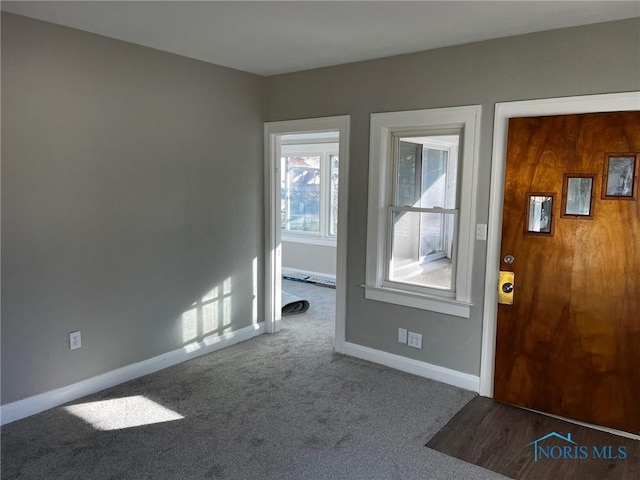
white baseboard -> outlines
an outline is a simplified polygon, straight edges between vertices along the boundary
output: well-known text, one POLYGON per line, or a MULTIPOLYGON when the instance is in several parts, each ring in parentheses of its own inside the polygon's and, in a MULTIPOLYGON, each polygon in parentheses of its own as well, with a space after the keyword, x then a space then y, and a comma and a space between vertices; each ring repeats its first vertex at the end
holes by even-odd
POLYGON ((249 339, 264 333, 265 328, 264 322, 221 335, 208 337, 199 342, 188 345, 182 348, 93 377, 70 385, 8 404, 0 406, 0 425, 4 425, 41 412, 57 406, 154 372, 221 349, 249 339))
POLYGON ((479 392, 479 377, 432 364, 411 359, 398 355, 374 349, 345 341, 343 353, 350 356, 380 364, 405 372, 438 381, 475 392, 479 392))
POLYGON ((313 277, 327 278, 329 279, 336 280, 336 275, 334 274, 324 273, 298 269, 294 268, 282 267, 282 273, 287 274, 296 275, 296 274, 308 276, 313 277))

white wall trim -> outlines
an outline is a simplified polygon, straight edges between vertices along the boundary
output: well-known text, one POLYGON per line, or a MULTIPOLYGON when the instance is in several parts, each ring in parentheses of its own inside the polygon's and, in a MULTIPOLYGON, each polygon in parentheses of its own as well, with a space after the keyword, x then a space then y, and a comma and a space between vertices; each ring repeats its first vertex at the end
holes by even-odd
POLYGON ((0 406, 0 424, 4 425, 44 411, 60 405, 134 379, 227 347, 252 338, 264 333, 264 323, 262 322, 226 334, 207 337, 200 341, 149 359, 139 362, 60 388, 11 403, 0 406))
POLYGON ((344 354, 354 357, 390 367, 405 372, 434 380, 468 390, 478 392, 479 388, 479 377, 470 374, 423 362, 397 355, 348 342, 345 342, 344 349, 344 354))
POLYGON ((265 151, 264 164, 265 197, 264 202, 265 228, 264 239, 265 260, 264 271, 264 312, 266 333, 276 333, 280 331, 281 313, 281 283, 282 251, 280 221, 280 200, 279 196, 280 180, 281 135, 288 132, 281 130, 289 123, 283 121, 283 125, 270 123, 264 123, 264 147, 265 151))
POLYGON ((470 309, 473 304, 471 303, 460 302, 452 298, 435 297, 405 290, 396 289, 363 285, 365 292, 365 298, 372 300, 383 302, 392 303, 419 309, 424 309, 457 317, 466 318, 470 318, 470 309))
POLYGON ((508 124, 509 118, 537 116, 640 110, 640 91, 608 94, 555 98, 537 100, 497 103, 495 109, 491 178, 488 235, 484 303, 481 363, 480 376, 480 395, 493 397, 493 389, 496 335, 497 325, 497 285, 500 260, 502 217, 508 124))
POLYGON ((264 139, 265 149, 265 327, 267 333, 276 333, 280 330, 281 308, 281 287, 282 257, 281 234, 279 225, 280 197, 279 167, 280 161, 280 136, 286 134, 311 133, 331 131, 339 131, 339 198, 336 275, 335 351, 342 354, 345 338, 346 312, 347 237, 348 207, 350 115, 272 122, 265 123, 265 135, 264 139))
MULTIPOLYGON (((475 240, 476 202, 479 155, 479 142, 482 105, 464 106, 410 111, 371 113, 370 132, 369 178, 366 257, 366 298, 430 310, 439 298, 443 298, 444 307, 438 307, 434 311, 449 313, 448 291, 440 297, 438 290, 419 287, 423 296, 408 295, 412 288, 402 284, 389 282, 387 272, 391 256, 391 231, 388 207, 395 204, 392 200, 394 179, 393 134, 425 135, 429 132, 462 132, 458 167, 461 171, 459 189, 458 221, 454 254, 455 274, 455 300, 462 304, 472 304, 471 287, 475 240)), ((468 308, 459 308, 451 311, 462 313, 463 318, 469 316, 468 308)))
POLYGON ((286 267, 282 267, 282 272, 284 276, 288 274, 293 275, 304 275, 312 277, 316 277, 325 278, 329 279, 334 280, 336 279, 336 275, 331 274, 300 269, 286 267))
POLYGON ((281 236, 281 241, 287 243, 285 242, 294 243, 302 243, 331 248, 336 248, 337 244, 337 241, 335 237, 324 237, 317 235, 306 235, 298 234, 282 233, 281 236))

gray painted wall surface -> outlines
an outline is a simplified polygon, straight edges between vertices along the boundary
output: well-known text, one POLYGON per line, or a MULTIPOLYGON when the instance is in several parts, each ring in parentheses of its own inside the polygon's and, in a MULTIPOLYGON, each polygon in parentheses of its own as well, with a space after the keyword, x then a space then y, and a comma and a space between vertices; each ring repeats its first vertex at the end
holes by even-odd
POLYGON ((477 104, 483 105, 480 152, 479 191, 476 203, 478 223, 487 223, 488 212, 494 108, 496 102, 640 90, 640 31, 638 19, 633 19, 508 38, 353 64, 270 77, 267 81, 267 120, 273 121, 347 114, 351 115, 348 233, 347 314, 346 335, 347 341, 476 375, 479 374, 486 242, 476 242, 473 276, 473 308, 469 320, 364 299, 365 264, 370 113, 477 104), (398 326, 423 334, 423 349, 419 351, 396 342, 398 326))
POLYGON ((236 330, 253 323, 254 258, 262 275, 264 78, 14 15, 2 13, 2 404, 60 387, 182 347, 191 336, 183 332, 182 313, 214 286, 226 283, 231 292, 225 325, 208 333, 236 330), (68 332, 82 330, 83 349, 68 350, 68 332))
POLYGON ((306 243, 290 242, 282 241, 282 267, 328 274, 335 276, 336 270, 337 248, 333 246, 316 245, 306 243))
MULTIPOLYGON (((474 262, 474 307, 468 320, 365 300, 364 293, 368 164, 369 114, 378 112, 482 103, 483 107, 477 222, 487 222, 494 102, 640 89, 640 30, 637 19, 554 31, 268 78, 264 118, 264 78, 10 14, 2 15, 2 404, 61 387, 178 348, 186 341, 181 314, 213 287, 228 284, 232 293, 225 332, 250 325, 253 317, 253 264, 257 258, 258 279, 262 274, 263 190, 262 121, 351 114, 351 158, 349 213, 347 341, 349 341, 477 375, 479 368, 485 242, 478 242, 474 262), (422 351, 411 350, 394 342, 399 325, 424 334, 422 351), (83 349, 68 351, 68 332, 80 329, 83 334, 83 349)), ((261 296, 264 284, 259 279, 256 292, 261 296)))

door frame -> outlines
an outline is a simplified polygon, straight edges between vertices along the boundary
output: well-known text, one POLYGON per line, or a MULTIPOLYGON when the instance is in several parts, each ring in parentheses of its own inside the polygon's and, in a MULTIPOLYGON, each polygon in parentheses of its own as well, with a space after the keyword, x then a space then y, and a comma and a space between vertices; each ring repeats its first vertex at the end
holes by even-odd
POLYGON ((280 218, 280 160, 279 155, 280 147, 279 136, 285 134, 313 133, 327 131, 339 131, 339 162, 338 221, 336 275, 335 351, 343 354, 345 341, 346 307, 347 243, 349 145, 350 115, 337 116, 272 122, 265 123, 264 130, 265 165, 265 235, 264 244, 265 268, 264 276, 265 280, 264 313, 265 330, 268 334, 280 332, 281 312, 281 266, 282 262, 280 218))
POLYGON ((500 267, 500 257, 503 204, 508 126, 509 118, 605 112, 640 110, 640 91, 630 92, 555 98, 537 100, 496 103, 495 109, 488 226, 487 258, 486 263, 482 337, 479 394, 486 397, 493 397, 494 373, 497 326, 498 275, 500 267))

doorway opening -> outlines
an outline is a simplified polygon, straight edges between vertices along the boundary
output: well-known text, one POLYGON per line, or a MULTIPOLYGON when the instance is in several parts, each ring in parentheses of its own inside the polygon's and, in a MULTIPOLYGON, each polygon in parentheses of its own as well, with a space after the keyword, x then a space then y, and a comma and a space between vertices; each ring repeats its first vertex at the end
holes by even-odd
POLYGON ((265 179, 266 183, 265 242, 265 330, 269 333, 279 332, 282 313, 282 278, 284 273, 287 277, 328 285, 335 283, 335 351, 342 352, 345 339, 344 333, 346 302, 346 246, 348 151, 349 116, 341 116, 265 123, 265 179))

